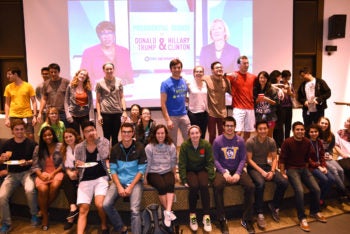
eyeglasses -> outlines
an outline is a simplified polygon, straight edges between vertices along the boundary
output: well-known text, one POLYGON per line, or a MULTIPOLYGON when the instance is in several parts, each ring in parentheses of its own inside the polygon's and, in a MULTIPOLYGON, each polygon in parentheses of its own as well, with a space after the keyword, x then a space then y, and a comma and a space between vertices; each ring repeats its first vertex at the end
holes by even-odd
POLYGON ((121 131, 122 134, 129 134, 133 133, 133 131, 121 131))
POLYGON ((225 127, 230 128, 234 128, 236 126, 234 125, 224 125, 225 127))

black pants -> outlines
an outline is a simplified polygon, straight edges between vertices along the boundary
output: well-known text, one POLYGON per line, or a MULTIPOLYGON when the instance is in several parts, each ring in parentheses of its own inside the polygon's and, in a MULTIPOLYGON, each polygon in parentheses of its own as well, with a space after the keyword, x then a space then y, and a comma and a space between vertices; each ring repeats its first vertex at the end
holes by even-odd
POLYGON ((121 124, 121 119, 122 113, 111 114, 107 114, 101 113, 103 119, 103 123, 102 125, 104 137, 109 140, 112 138, 112 146, 115 145, 118 141, 118 136, 121 124))
POLYGON ((208 120, 208 114, 207 112, 193 113, 190 111, 189 110, 187 114, 189 118, 190 119, 191 125, 196 125, 200 127, 201 133, 201 138, 204 139, 205 139, 206 132, 207 128, 208 120))
POLYGON ((159 195, 165 195, 168 193, 174 193, 175 179, 173 172, 170 172, 162 174, 154 173, 148 173, 147 177, 148 183, 152 186, 157 190, 159 195))
MULTIPOLYGON (((243 171, 240 177, 240 180, 236 183, 242 186, 244 190, 244 197, 243 212, 242 219, 245 221, 253 222, 253 209, 255 190, 255 186, 252 180, 247 173, 243 171)), ((216 176, 213 184, 214 188, 214 194, 216 207, 217 215, 218 220, 222 220, 225 219, 224 202, 224 189, 226 185, 226 181, 222 174, 218 172, 216 172, 216 176)))
POLYGON ((209 184, 208 173, 206 170, 202 170, 197 172, 188 171, 187 174, 187 180, 189 187, 189 209, 190 213, 195 213, 196 211, 197 200, 198 192, 200 192, 201 200, 204 214, 210 214, 210 198, 208 184, 209 184))
POLYGON ((303 109, 303 119, 305 127, 306 130, 311 124, 316 123, 318 122, 319 118, 324 116, 324 110, 318 110, 315 112, 308 112, 307 110, 303 109))
POLYGON ((78 180, 71 180, 67 174, 65 172, 63 180, 61 185, 64 191, 64 192, 69 204, 76 204, 77 200, 77 196, 78 180))
POLYGON ((89 116, 87 115, 88 116, 76 117, 73 116, 73 122, 68 124, 69 125, 65 127, 73 128, 78 134, 81 134, 82 133, 80 129, 81 129, 82 125, 83 122, 85 121, 89 121, 89 116))
POLYGON ((276 142, 277 147, 280 148, 284 140, 285 139, 290 137, 291 126, 292 122, 292 114, 293 110, 292 107, 280 107, 277 112, 278 119, 276 123, 276 126, 274 130, 273 137, 276 142))

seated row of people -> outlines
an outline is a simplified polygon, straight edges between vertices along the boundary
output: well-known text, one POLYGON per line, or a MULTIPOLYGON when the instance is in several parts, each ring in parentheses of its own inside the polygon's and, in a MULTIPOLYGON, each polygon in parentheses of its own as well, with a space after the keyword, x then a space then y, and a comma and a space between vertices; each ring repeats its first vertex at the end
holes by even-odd
MULTIPOLYGON (((60 144, 54 130, 49 126, 44 127, 41 132, 38 146, 32 141, 26 138, 23 120, 15 120, 10 124, 14 137, 1 148, 1 162, 7 164, 8 173, 0 190, 2 231, 11 230, 11 217, 9 211, 9 199, 17 186, 23 183, 31 211, 33 225, 39 225, 37 202, 40 208, 42 230, 47 231, 49 227, 48 207, 58 194, 58 189, 62 186, 70 204, 70 210, 65 229, 72 227, 75 218, 78 217, 77 233, 84 233, 91 201, 94 196, 96 207, 101 220, 102 233, 108 233, 107 216, 115 231, 127 234, 127 229, 114 205, 116 199, 120 197, 130 197, 131 229, 133 233, 141 233, 141 219, 140 214, 143 183, 150 184, 158 190, 160 202, 164 209, 164 225, 170 228, 176 217, 172 209, 177 162, 176 149, 164 125, 157 125, 145 149, 144 144, 133 139, 135 132, 133 124, 127 122, 121 125, 121 141, 110 149, 109 140, 98 136, 94 122, 84 122, 82 130, 85 140, 81 142, 77 133, 72 129, 66 129, 63 135, 64 143, 60 144), (36 176, 35 180, 30 176, 33 172, 36 176), (114 183, 108 184, 110 177, 114 183)), ((263 120, 256 123, 257 134, 246 142, 235 133, 236 122, 233 117, 226 117, 223 122, 224 133, 214 140, 213 145, 201 138, 201 129, 195 125, 191 126, 188 131, 189 139, 183 142, 180 149, 178 166, 180 179, 183 185, 189 188, 189 213, 190 227, 194 232, 198 229, 196 204, 198 193, 200 192, 204 216, 203 217, 204 230, 208 232, 212 230, 210 215, 210 199, 207 185, 213 185, 216 211, 222 233, 229 233, 224 208, 224 189, 226 184, 241 184, 244 190, 244 200, 241 224, 250 233, 255 233, 253 224, 255 211, 257 215, 258 228, 265 229, 266 225, 263 213, 263 194, 266 181, 274 181, 277 185, 273 199, 268 205, 274 220, 279 223, 279 208, 289 181, 295 191, 296 204, 301 230, 310 231, 304 210, 304 193, 301 184, 305 184, 311 192, 310 215, 320 222, 326 222, 325 218, 319 211, 330 185, 335 182, 342 196, 349 196, 340 175, 338 181, 333 169, 328 170, 323 147, 326 141, 317 139, 319 132, 323 138, 326 130, 313 125, 308 131, 310 139, 306 138, 304 125, 300 122, 293 123, 293 137, 287 139, 282 143, 279 172, 275 141, 268 136, 268 122, 263 120), (319 186, 312 174, 319 180, 319 186), (245 166, 247 161, 248 166, 246 171, 245 166)), ((330 165, 334 165, 331 159, 326 158, 330 165)))

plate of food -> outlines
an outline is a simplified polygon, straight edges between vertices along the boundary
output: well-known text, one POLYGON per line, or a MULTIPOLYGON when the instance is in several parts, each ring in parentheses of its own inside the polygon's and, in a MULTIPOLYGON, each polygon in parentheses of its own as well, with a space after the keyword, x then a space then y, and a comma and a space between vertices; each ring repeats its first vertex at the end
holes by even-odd
POLYGON ((99 163, 95 162, 86 162, 82 165, 76 167, 81 168, 87 168, 95 166, 99 163))
POLYGON ((23 160, 7 160, 9 161, 5 161, 4 164, 11 165, 17 165, 21 164, 23 160))

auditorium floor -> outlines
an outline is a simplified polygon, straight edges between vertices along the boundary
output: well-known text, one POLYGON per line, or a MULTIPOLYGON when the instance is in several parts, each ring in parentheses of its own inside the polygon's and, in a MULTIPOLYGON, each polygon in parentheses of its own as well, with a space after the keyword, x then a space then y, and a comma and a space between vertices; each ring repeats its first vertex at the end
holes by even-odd
MULTIPOLYGON (((63 231, 63 224, 58 222, 51 222, 49 230, 45 232, 41 231, 40 227, 30 227, 30 221, 28 218, 18 217, 14 217, 12 227, 13 228, 11 233, 26 234, 35 234, 40 233, 55 234, 70 233, 72 234, 76 232, 76 228, 75 224, 71 230, 67 231, 63 231)), ((280 212, 281 219, 281 223, 275 223, 272 219, 269 213, 266 213, 265 217, 267 224, 266 232, 283 229, 297 225, 298 221, 296 217, 296 211, 292 208, 288 208, 280 212)), ((329 218, 333 216, 342 215, 347 216, 350 211, 350 206, 346 204, 342 203, 342 204, 336 200, 329 200, 328 205, 323 211, 324 215, 329 218)), ((245 234, 247 233, 245 229, 241 227, 239 218, 235 218, 229 220, 228 224, 230 233, 241 234, 245 234)), ((95 225, 88 225, 86 232, 88 234, 95 234, 100 233, 99 226, 95 225)), ((330 230, 326 227, 331 225, 332 219, 330 219, 328 224, 323 224, 325 228, 330 233, 338 233, 336 224, 330 230)), ((191 232, 187 225, 180 225, 180 231, 182 230, 184 234, 191 233, 191 232)), ((218 228, 214 223, 212 233, 219 234, 220 232, 218 228)), ((312 231, 313 225, 317 224, 313 220, 308 218, 308 221, 310 221, 310 227, 312 231)), ((197 233, 204 233, 201 225, 197 233)), ((257 228, 256 224, 254 224, 257 233, 263 232, 257 228)), ((350 227, 350 221, 347 225, 349 231, 350 227)), ((342 226, 342 231, 344 231, 344 226, 342 226)), ((304 233, 299 228, 300 233, 304 233)), ((279 232, 272 232, 277 234, 279 232)))

